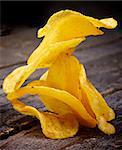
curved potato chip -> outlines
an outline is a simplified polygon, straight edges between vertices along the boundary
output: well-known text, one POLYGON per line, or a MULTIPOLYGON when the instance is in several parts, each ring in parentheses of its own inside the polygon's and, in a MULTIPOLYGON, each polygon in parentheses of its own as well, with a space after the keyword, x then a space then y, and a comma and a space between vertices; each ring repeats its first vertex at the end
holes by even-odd
POLYGON ((114 112, 107 104, 102 96, 95 88, 86 78, 85 70, 82 64, 81 67, 81 73, 80 77, 81 89, 83 90, 81 90, 84 94, 84 95, 90 106, 95 115, 97 120, 98 120, 98 125, 100 129, 104 132, 105 129, 105 134, 107 131, 110 134, 114 133, 115 130, 113 126, 108 123, 107 122, 107 121, 111 121, 110 120, 115 118, 115 116, 114 112), (98 118, 102 118, 100 117, 104 118, 104 123, 98 118), (109 132, 109 128, 110 126, 110 130, 109 132), (105 125, 106 127, 106 128, 104 127, 105 125), (83 75, 83 79, 82 77, 83 75), (106 124, 105 122, 106 121, 106 124), (107 130, 108 128, 108 131, 107 130))
POLYGON ((26 69, 26 66, 21 66, 23 67, 20 67, 16 69, 5 78, 3 84, 3 89, 5 93, 10 93, 14 91, 17 85, 17 84, 21 77, 24 73, 26 69))
POLYGON ((55 88, 58 89, 64 90, 70 93, 76 97, 78 98, 82 98, 79 95, 79 77, 80 69, 80 65, 78 61, 74 56, 70 56, 65 54, 61 54, 56 60, 55 63, 52 64, 48 71, 47 80, 47 81, 50 85, 50 86, 55 88))
POLYGON ((35 95, 35 94, 47 96, 57 99, 63 102, 72 108, 72 109, 76 115, 76 116, 81 124, 88 127, 92 127, 91 128, 96 126, 96 120, 90 116, 80 101, 75 97, 69 93, 65 91, 56 89, 50 87, 42 86, 38 87, 40 86, 28 86, 24 87, 12 93, 8 94, 7 98, 11 100, 12 99, 16 99, 23 96, 23 95, 28 94, 35 95))
POLYGON ((85 40, 85 38, 74 38, 76 39, 66 40, 68 41, 55 42, 55 44, 49 44, 48 48, 47 45, 47 43, 50 43, 48 42, 46 42, 46 46, 45 47, 40 44, 37 48, 31 55, 29 58, 27 63, 29 64, 35 61, 35 57, 36 59, 39 63, 38 69, 39 68, 44 68, 49 67, 52 63, 53 62, 54 62, 59 55, 59 54, 63 52, 67 53, 67 50, 70 49, 74 48, 80 44, 81 42, 85 40), (38 57, 38 61, 37 59, 38 57))
POLYGON ((5 93, 9 93, 13 92, 21 87, 21 86, 24 82, 36 69, 36 65, 33 63, 25 66, 20 67, 16 69, 6 77, 3 83, 3 89, 5 93))
POLYGON ((87 19, 95 26, 101 28, 99 27, 109 28, 107 29, 112 29, 116 27, 117 25, 117 21, 115 19, 111 18, 101 19, 99 20, 92 17, 86 16, 78 12, 70 10, 62 10, 58 12, 53 14, 49 19, 47 22, 47 24, 42 28, 38 30, 38 37, 40 38, 48 34, 51 30, 51 29, 55 27, 55 25, 58 21, 63 19, 64 17, 72 15, 78 15, 83 17, 87 19))
POLYGON ((24 66, 21 67, 16 69, 6 77, 3 84, 3 88, 5 92, 6 93, 10 93, 16 90, 17 89, 19 89, 26 79, 39 67, 44 68, 44 67, 48 67, 56 58, 60 53, 69 47, 72 48, 70 47, 75 47, 84 39, 79 38, 71 40, 58 43, 55 43, 55 46, 51 45, 47 48, 49 50, 43 50, 43 52, 38 56, 36 56, 36 60, 35 58, 32 63, 28 65, 24 66))
MULTIPOLYGON (((41 94, 40 98, 42 102, 46 107, 49 111, 54 112, 58 114, 65 115, 63 114, 73 113, 73 112, 71 108, 72 107, 70 107, 61 101, 57 100, 59 99, 52 98, 48 96, 42 96, 41 94)), ((41 80, 32 81, 32 82, 27 85, 28 86, 43 86, 41 85, 45 86, 49 86, 50 85, 46 82, 48 81, 42 80, 42 77, 41 80)), ((45 76, 48 72, 48 71, 44 74, 45 76)))
POLYGON ((35 108, 31 106, 28 106, 21 102, 15 99, 11 101, 14 108, 15 109, 21 113, 27 115, 33 116, 39 119, 41 125, 42 131, 46 137, 48 137, 52 139, 61 139, 71 137, 73 136, 77 133, 79 125, 78 126, 78 121, 76 119, 73 115, 73 114, 58 115, 47 112, 40 112, 35 108))
POLYGON ((115 114, 113 110, 108 106, 106 102, 102 96, 97 90, 90 82, 89 80, 88 83, 89 86, 97 97, 97 98, 100 102, 99 101, 101 110, 103 110, 104 117, 105 117, 107 121, 111 121, 111 120, 115 119, 115 114), (104 112, 105 111, 107 112, 104 112))
MULTIPOLYGON (((99 113, 97 111, 97 114, 105 115, 104 116, 107 120, 108 121, 109 121, 115 118, 115 114, 113 110, 108 106, 106 102, 102 96, 95 87, 91 84, 89 80, 87 80, 85 70, 82 64, 81 66, 80 81, 82 88, 84 88, 86 94, 87 93, 93 93, 94 97, 96 97, 97 105, 94 105, 94 107, 96 107, 98 109, 99 113), (101 113, 99 112, 102 111, 101 113), (91 91, 93 92, 90 92, 91 91), (103 109, 100 109, 101 108, 103 109)), ((93 100, 90 101, 93 102, 93 100)), ((92 103, 91 104, 92 106, 92 103)))
MULTIPOLYGON (((64 13, 68 15, 61 15, 59 12, 60 15, 59 16, 61 16, 59 20, 58 18, 58 21, 54 21, 54 24, 53 21, 49 21, 45 27, 39 31, 40 35, 41 36, 45 35, 46 31, 48 31, 48 27, 49 29, 51 25, 50 33, 49 31, 44 38, 40 46, 39 47, 41 48, 37 48, 32 54, 28 60, 28 64, 29 64, 34 61, 35 56, 36 56, 41 53, 46 46, 47 48, 47 42, 49 46, 51 44, 56 44, 54 43, 59 42, 73 39, 74 38, 85 38, 85 36, 94 35, 99 35, 104 33, 102 31, 98 29, 82 15, 78 15, 80 14, 75 12, 74 13, 70 13, 70 12, 67 11, 64 13), (54 25, 55 23, 55 27, 51 27, 54 25), (68 14, 66 13, 68 12, 68 14)), ((50 20, 55 20, 55 18, 57 19, 58 17, 54 17, 54 19, 49 19, 50 20)), ((58 16, 58 15, 54 15, 54 16, 58 16)), ((73 12, 72 10, 71 12, 73 12)), ((52 17, 53 18, 53 15, 52 17)))
POLYGON ((46 25, 42 28, 41 27, 38 31, 38 38, 40 38, 44 36, 49 33, 52 29, 53 28, 55 28, 56 24, 56 22, 57 24, 59 20, 60 21, 66 17, 69 17, 71 15, 75 15, 84 17, 88 17, 78 12, 66 9, 67 10, 62 10, 53 14, 48 20, 46 25))
MULTIPOLYGON (((94 114, 92 110, 87 102, 83 97, 80 87, 79 74, 80 76, 80 65, 78 60, 73 56, 69 56, 65 54, 61 54, 57 59, 51 66, 48 71, 47 80, 47 81, 50 85, 50 86, 55 88, 58 89, 64 90, 68 92, 73 95, 80 100, 86 109, 89 114, 93 117, 95 118, 94 114), (57 75, 58 73, 58 77, 57 75)), ((50 100, 47 100, 47 104, 48 102, 50 100)), ((49 99, 48 97, 47 99, 49 99)))
POLYGON ((97 118, 98 122, 98 128, 103 132, 106 134, 111 135, 109 134, 114 134, 116 132, 115 127, 111 124, 107 122, 106 121, 104 117, 100 116, 101 117, 97 118))
POLYGON ((41 119, 40 119, 42 130, 44 134, 44 136, 45 134, 47 138, 48 137, 52 139, 62 139, 74 136, 77 133, 79 125, 78 126, 78 121, 76 119, 72 114, 58 115, 50 113, 41 113, 41 119))
POLYGON ((91 98, 90 103, 91 103, 90 106, 91 104, 91 108, 93 104, 93 107, 96 107, 96 112, 93 112, 100 116, 102 115, 107 119, 105 120, 109 121, 115 118, 115 114, 113 110, 108 106, 106 102, 102 96, 97 90, 90 82, 90 81, 87 80, 84 67, 82 66, 84 65, 81 65, 81 69, 80 78, 81 87, 84 89, 85 93, 87 93, 88 96, 90 92, 90 95, 92 92, 93 97, 91 98), (95 101, 96 104, 95 105, 93 101, 95 101), (92 99, 93 98, 94 96, 94 99, 92 99))
POLYGON ((68 114, 68 113, 73 114, 73 111, 71 107, 65 103, 55 98, 54 98, 47 96, 42 96, 41 94, 40 98, 42 102, 45 106, 47 109, 48 110, 57 114, 63 115, 68 114))
MULTIPOLYGON (((67 53, 67 49, 71 49, 77 46, 83 41, 86 39, 84 38, 75 38, 75 39, 59 42, 54 43, 56 44, 50 44, 50 46, 45 49, 42 50, 44 51, 40 51, 40 53, 38 55, 39 60, 37 61, 39 61, 39 65, 38 68, 45 68, 50 66, 57 58, 61 53, 66 51, 67 53)), ((37 57, 36 50, 35 51, 34 50, 35 54, 34 53, 32 54, 34 59, 34 57, 37 57)), ((33 59, 32 61, 34 61, 33 59)))
POLYGON ((55 27, 56 22, 57 22, 67 15, 72 14, 70 13, 74 11, 72 11, 64 10, 66 11, 62 10, 58 12, 53 14, 49 19, 47 22, 47 23, 44 27, 39 29, 38 32, 38 38, 40 38, 44 36, 48 33, 49 33, 50 30, 55 27))
MULTIPOLYGON (((40 98, 43 103, 49 111, 54 112, 58 114, 64 115, 65 114, 69 113, 73 113, 72 109, 67 105, 64 103, 54 98, 52 98, 48 96, 40 96, 40 98)), ((26 86, 43 86, 41 85, 45 86, 49 86, 49 83, 48 85, 47 81, 40 79, 42 80, 37 80, 33 81, 26 86)), ((48 72, 47 70, 46 74, 44 74, 45 76, 48 72)))
MULTIPOLYGON (((88 101, 92 109, 95 114, 96 118, 97 119, 99 128, 102 129, 103 133, 105 130, 105 134, 107 132, 110 134, 115 133, 115 130, 113 125, 110 125, 110 123, 107 123, 107 120, 109 120, 110 113, 108 109, 106 109, 106 107, 107 103, 106 106, 103 102, 102 104, 101 98, 100 100, 98 96, 97 98, 97 96, 87 85, 83 85, 85 86, 82 86, 82 90, 84 90, 84 91, 87 96, 88 101), (104 122, 101 121, 97 118, 102 118, 100 117, 104 118, 104 122), (105 122, 106 120, 106 124, 105 122), (109 128, 110 126, 110 130, 109 128), (105 128, 107 129, 104 129, 105 128)), ((111 113, 113 113, 112 111, 111 113)))
POLYGON ((63 41, 68 40, 79 37, 84 38, 87 36, 92 35, 99 35, 104 33, 96 27, 102 27, 110 29, 115 28, 117 24, 116 20, 115 20, 112 18, 100 19, 102 20, 95 19, 92 17, 86 16, 74 11, 68 10, 64 10, 66 11, 59 11, 59 12, 52 15, 47 22, 47 24, 42 28, 38 31, 38 37, 46 36, 45 37, 39 47, 41 48, 37 48, 30 57, 28 61, 28 65, 29 64, 34 60, 34 57, 38 55, 47 45, 47 42, 49 45, 56 42, 60 42, 63 41))
POLYGON ((115 19, 111 18, 99 19, 101 20, 96 19, 92 17, 86 16, 87 19, 95 26, 99 28, 102 27, 109 29, 114 29, 117 25, 117 21, 115 19))

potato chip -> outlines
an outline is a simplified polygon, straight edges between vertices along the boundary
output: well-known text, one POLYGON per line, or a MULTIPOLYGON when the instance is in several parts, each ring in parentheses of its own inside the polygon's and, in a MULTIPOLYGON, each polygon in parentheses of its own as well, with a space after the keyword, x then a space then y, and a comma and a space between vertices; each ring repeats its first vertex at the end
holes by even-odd
POLYGON ((10 93, 14 91, 15 90, 17 85, 20 80, 21 76, 23 76, 24 72, 25 74, 26 66, 21 66, 23 67, 20 67, 16 69, 11 73, 4 79, 3 88, 4 92, 6 93, 10 93))
POLYGON ((23 66, 16 69, 6 77, 3 83, 3 89, 5 93, 10 93, 20 88, 21 86, 24 82, 36 69, 36 66, 37 62, 36 64, 32 63, 29 65, 23 66))
POLYGON ((38 37, 40 37, 45 36, 42 43, 41 44, 32 54, 28 60, 28 64, 30 64, 35 58, 37 56, 41 53, 46 46, 47 48, 47 42, 48 44, 49 45, 58 42, 69 40, 80 37, 81 38, 85 39, 86 36, 93 35, 100 35, 104 33, 100 30, 98 28, 102 27, 106 28, 111 29, 116 27, 117 23, 113 18, 101 19, 102 20, 95 19, 91 17, 86 16, 74 11, 68 10, 64 10, 66 11, 61 11, 52 15, 45 26, 38 31, 38 37))
POLYGON ((28 64, 30 64, 30 63, 35 61, 35 57, 37 59, 38 57, 38 61, 39 63, 38 68, 45 68, 50 66, 56 59, 60 54, 60 53, 65 52, 66 54, 68 50, 71 49, 71 50, 77 46, 83 41, 86 39, 82 37, 83 38, 77 38, 73 39, 60 42, 55 42, 55 44, 49 44, 48 48, 46 45, 45 47, 40 44, 37 49, 33 52, 28 61, 28 64), (32 62, 31 60, 32 58, 32 62))
POLYGON ((51 86, 52 87, 56 88, 57 89, 61 89, 66 91, 70 93, 76 97, 79 98, 79 77, 80 69, 80 65, 77 59, 73 56, 69 56, 65 54, 61 54, 56 60, 55 63, 52 64, 48 71, 47 80, 47 81, 51 86), (58 77, 57 75, 58 73, 58 77))
MULTIPOLYGON (((42 96, 41 94, 40 98, 44 105, 46 106, 47 110, 52 111, 50 112, 55 112, 55 113, 63 115, 69 113, 73 113, 72 109, 67 105, 61 101, 58 100, 58 99, 47 96, 42 96)), ((43 86, 41 85, 45 86, 49 86, 48 82, 44 80, 42 80, 43 76, 42 76, 41 80, 37 80, 33 81, 26 86, 43 86)), ((44 74, 45 76, 48 72, 47 70, 46 74, 44 74)))
MULTIPOLYGON (((91 101, 91 103, 91 105, 93 105, 93 107, 96 107, 97 114, 101 115, 105 115, 103 116, 109 121, 115 118, 115 115, 111 108, 109 107, 100 93, 95 88, 86 78, 85 69, 83 68, 83 64, 81 67, 81 75, 83 76, 80 76, 80 80, 81 86, 87 95, 91 94, 92 95, 93 95, 90 101, 91 101), (92 104, 92 103, 96 103, 94 104, 92 104), (93 98, 94 96, 94 100, 93 98), (101 114, 100 112, 101 110, 101 114), (100 109, 101 108, 103 109, 100 109)), ((89 95, 88 97, 90 97, 89 95)))
POLYGON ((58 99, 52 97, 46 96, 42 96, 41 94, 40 98, 42 103, 44 104, 48 111, 53 112, 57 114, 64 115, 70 113, 74 114, 72 113, 74 113, 71 107, 65 103, 61 101, 58 99))
POLYGON ((85 70, 83 67, 83 65, 81 65, 81 72, 80 81, 82 90, 81 90, 84 94, 85 98, 88 102, 98 121, 98 125, 103 132, 107 133, 111 134, 114 133, 115 130, 113 126, 108 123, 107 122, 108 121, 109 121, 115 118, 115 114, 113 110, 109 107, 102 96, 95 88, 90 82, 91 81, 88 81, 86 77, 85 70), (110 133, 109 132, 109 126, 110 128, 110 133), (105 130, 104 127, 104 126, 106 126, 105 130), (103 119, 99 119, 99 118, 103 118, 103 119), (102 120, 105 119, 103 120, 105 121, 100 121, 102 120), (105 122, 106 120, 106 123, 105 122))
POLYGON ((74 16, 78 16, 83 18, 83 19, 87 17, 88 16, 82 15, 82 14, 75 11, 69 10, 63 10, 65 11, 62 10, 58 12, 53 14, 49 19, 47 22, 47 24, 42 28, 38 30, 38 36, 39 38, 45 36, 46 35, 55 28, 56 24, 60 23, 59 22, 60 20, 60 22, 64 19, 70 17, 74 15, 74 16))
POLYGON ((55 60, 55 59, 61 52, 70 47, 70 48, 75 47, 83 40, 79 38, 78 38, 76 39, 75 39, 61 43, 56 43, 54 47, 53 45, 48 48, 48 50, 44 50, 41 55, 41 58, 36 56, 36 58, 33 63, 29 64, 30 65, 23 66, 14 70, 11 74, 8 75, 4 81, 3 86, 4 91, 7 93, 13 92, 14 90, 19 89, 26 79, 38 68, 38 67, 40 63, 41 68, 47 67, 52 63, 51 61, 55 60))
POLYGON ((40 119, 42 130, 45 136, 50 138, 53 139, 62 139, 74 136, 77 132, 79 127, 78 122, 75 117, 71 114, 62 115, 58 115, 50 113, 40 113, 40 119))
POLYGON ((98 122, 98 128, 103 132, 106 134, 111 135, 109 134, 114 134, 116 131, 114 126, 106 121, 104 117, 100 116, 101 117, 97 118, 98 122))
POLYGON ((101 19, 99 20, 92 17, 90 17, 86 16, 87 19, 95 26, 99 28, 102 27, 109 29, 114 29, 117 25, 117 21, 115 19, 111 18, 101 19))
POLYGON ((101 19, 99 20, 92 17, 86 16, 78 12, 70 10, 62 10, 58 12, 53 14, 49 19, 46 25, 42 28, 38 30, 38 37, 40 38, 48 34, 52 29, 53 28, 54 28, 57 22, 68 16, 73 15, 81 16, 85 18, 95 26, 98 27, 104 27, 110 29, 112 29, 116 27, 117 25, 117 21, 115 19, 111 18, 101 19))
POLYGON ((75 117, 71 114, 59 115, 47 112, 40 112, 35 108, 31 106, 27 106, 23 103, 15 99, 10 102, 13 104, 14 109, 15 109, 21 113, 25 115, 29 115, 38 118, 40 120, 40 124, 41 124, 42 131, 46 137, 48 137, 52 139, 61 139, 70 137, 74 136, 77 132, 78 130, 79 124, 75 117))
POLYGON ((74 112, 76 116, 79 120, 82 125, 89 127, 95 127, 96 125, 96 121, 95 119, 91 117, 82 104, 78 99, 69 93, 63 90, 61 90, 49 87, 43 86, 28 86, 24 87, 20 89, 15 92, 8 94, 7 98, 11 100, 12 99, 16 99, 23 96, 23 95, 28 94, 35 95, 35 94, 47 96, 57 99, 68 105, 70 107, 71 107, 74 112))
POLYGON ((64 54, 61 54, 57 59, 53 65, 49 68, 47 77, 47 81, 50 85, 50 86, 55 88, 57 89, 61 89, 66 91, 70 93, 76 97, 76 98, 80 100, 90 115, 95 118, 94 114, 91 109, 89 105, 85 99, 83 97, 80 87, 79 74, 80 76, 80 65, 78 60, 73 56, 68 55, 64 54), (58 73, 58 77, 57 75, 58 73))

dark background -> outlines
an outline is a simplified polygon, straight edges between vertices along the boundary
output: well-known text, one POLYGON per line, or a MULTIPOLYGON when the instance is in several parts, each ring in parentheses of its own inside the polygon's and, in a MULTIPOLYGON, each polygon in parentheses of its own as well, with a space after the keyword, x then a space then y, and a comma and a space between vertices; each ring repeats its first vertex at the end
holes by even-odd
POLYGON ((1 15, 2 13, 1 20, 1 25, 7 26, 20 25, 25 24, 31 26, 41 26, 45 24, 50 15, 51 15, 55 12, 64 9, 70 9, 78 11, 86 15, 92 16, 97 18, 112 17, 113 17, 119 21, 119 27, 122 21, 122 6, 121 2, 114 2, 107 1, 109 2, 103 1, 99 2, 95 1, 94 2, 88 1, 84 2, 86 1, 80 2, 82 1, 57 1, 59 2, 53 1, 29 1, 31 2, 25 1, 27 2, 23 1, 18 2, 16 1, 3 1, 5 2, 1 2, 1 15))

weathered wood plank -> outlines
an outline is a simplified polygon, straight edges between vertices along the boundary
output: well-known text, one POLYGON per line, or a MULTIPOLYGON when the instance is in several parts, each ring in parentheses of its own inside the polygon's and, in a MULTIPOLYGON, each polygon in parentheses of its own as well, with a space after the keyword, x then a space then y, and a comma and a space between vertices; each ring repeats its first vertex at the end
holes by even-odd
POLYGON ((9 65, 14 63, 14 64, 19 62, 26 61, 28 57, 38 44, 40 40, 39 41, 36 37, 36 29, 34 28, 20 27, 22 28, 15 28, 11 34, 7 36, 0 37, 1 44, 0 45, 0 58, 1 56, 0 63, 0 67, 6 65, 4 66, 9 65))
MULTIPOLYGON (((10 150, 15 149, 19 150, 34 149, 39 149, 43 150, 48 149, 56 149, 54 150, 63 149, 77 150, 80 149, 101 149, 99 150, 108 149, 120 149, 121 146, 120 135, 122 123, 121 121, 122 117, 122 89, 121 85, 122 81, 122 53, 121 49, 122 45, 121 38, 122 38, 122 34, 114 31, 112 32, 108 32, 103 36, 94 37, 90 38, 86 41, 81 44, 75 54, 85 66, 88 76, 91 81, 106 97, 108 104, 117 112, 117 117, 115 121, 113 121, 117 129, 117 134, 112 136, 105 135, 96 129, 91 129, 81 128, 78 133, 75 137, 63 140, 52 140, 45 138, 41 131, 39 122, 37 119, 22 115, 15 111, 3 93, 2 89, 0 89, 0 136, 2 140, 0 142, 0 149, 10 150)), ((16 29, 13 34, 2 38, 2 45, 0 51, 0 67, 0 84, 1 87, 3 80, 7 74, 17 67, 22 65, 36 46, 37 46, 40 40, 35 39, 35 29, 27 29, 18 31, 16 29), (5 48, 8 53, 6 55, 5 48), (17 62, 21 62, 22 60, 22 64, 17 62), (25 34, 25 36, 22 35, 25 34)), ((45 110, 37 97, 38 96, 28 96, 27 98, 23 98, 22 101, 29 105, 33 106, 40 110, 45 110)), ((32 80, 39 78, 44 71, 45 70, 39 70, 31 76, 29 80, 27 80, 25 84, 32 80)))
MULTIPOLYGON (((119 39, 111 43, 111 42, 107 44, 106 42, 106 44, 104 43, 98 46, 94 46, 90 48, 91 47, 85 48, 87 49, 83 48, 82 50, 81 46, 76 52, 75 50, 75 54, 79 59, 82 63, 84 63, 95 60, 96 59, 100 59, 102 57, 106 57, 106 56, 114 54, 118 52, 121 52, 122 42, 121 43, 122 39, 120 37, 119 39)), ((105 38, 104 40, 106 40, 105 38)), ((86 40, 85 42, 87 42, 86 40)))
POLYGON ((86 70, 88 75, 88 77, 97 88, 101 91, 102 91, 115 85, 117 84, 115 83, 121 84, 122 82, 122 52, 118 52, 118 53, 107 56, 85 63, 86 70))
MULTIPOLYGON (((86 63, 85 64, 89 78, 100 91, 102 92, 112 87, 112 88, 120 86, 121 82, 121 71, 119 66, 121 66, 122 65, 120 52, 118 52, 118 53, 104 57, 102 57, 93 61, 88 61, 90 62, 86 63)), ((30 123, 28 119, 27 119, 28 124, 24 123, 26 120, 22 118, 25 117, 14 110, 9 102, 5 97, 6 96, 2 96, 1 99, 1 111, 0 109, 2 119, 1 123, 1 127, 3 124, 3 126, 5 125, 8 127, 1 131, 2 135, 2 138, 9 136, 8 130, 12 128, 14 130, 10 131, 13 133, 17 132, 17 122, 23 121, 20 123, 25 124, 25 130, 27 125, 28 126, 32 121, 33 120, 35 123, 35 120, 32 119, 32 120, 30 118, 30 123), (6 125, 5 123, 6 121, 6 125)), ((22 101, 29 105, 35 106, 35 107, 39 109, 41 106, 41 108, 43 107, 38 98, 36 97, 38 96, 29 96, 29 97, 22 99, 22 101)), ((20 124, 19 128, 21 128, 22 125, 20 124)), ((18 130, 18 132, 20 131, 22 130, 18 130)), ((24 127, 23 128, 24 130, 24 127)))
POLYGON ((15 135, 10 137, 6 140, 1 141, 0 144, 1 145, 0 148, 3 150, 9 150, 14 149, 18 150, 22 149, 25 150, 29 149, 31 150, 36 149, 47 150, 45 149, 56 150, 72 150, 89 149, 98 150, 96 149, 102 150, 106 149, 111 150, 117 150, 121 149, 122 144, 121 140, 122 124, 122 91, 120 91, 113 93, 113 94, 106 97, 109 103, 116 111, 117 116, 116 120, 113 121, 114 125, 116 126, 117 132, 115 135, 108 136, 100 132, 99 130, 95 129, 80 128, 79 132, 78 133, 75 137, 62 140, 52 140, 44 137, 44 136, 41 132, 40 127, 38 122, 38 126, 26 131, 23 131, 15 135))

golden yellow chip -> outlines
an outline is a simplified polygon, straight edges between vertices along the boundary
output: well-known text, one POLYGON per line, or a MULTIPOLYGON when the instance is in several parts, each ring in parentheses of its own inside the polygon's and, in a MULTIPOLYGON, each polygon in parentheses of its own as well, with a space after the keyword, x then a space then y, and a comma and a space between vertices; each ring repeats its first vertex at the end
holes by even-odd
POLYGON ((113 110, 109 107, 102 96, 95 88, 90 82, 90 81, 87 80, 84 67, 83 66, 82 64, 81 66, 80 83, 81 83, 82 93, 83 93, 86 100, 89 104, 96 117, 96 120, 97 118, 99 128, 104 132, 110 134, 115 133, 115 128, 111 125, 109 125, 111 124, 106 122, 109 121, 115 118, 115 114, 113 110), (110 126, 110 130, 109 128, 110 126), (102 118, 104 119, 101 119, 102 118))
POLYGON ((46 112, 44 113, 40 113, 40 119, 42 130, 45 136, 50 138, 53 139, 62 139, 74 136, 77 132, 79 127, 78 122, 74 116, 73 115, 73 114, 58 115, 50 113, 46 113, 46 112))
POLYGON ((20 67, 16 69, 5 78, 3 84, 3 89, 5 93, 10 93, 14 91, 15 91, 16 88, 18 83, 20 82, 21 76, 23 76, 25 72, 26 68, 26 66, 21 66, 23 67, 20 67))
POLYGON ((51 87, 53 87, 57 89, 61 89, 66 91, 73 95, 82 102, 82 103, 86 109, 89 114, 94 118, 95 118, 94 114, 88 103, 84 97, 82 96, 84 96, 81 90, 79 78, 80 74, 80 70, 81 68, 78 60, 73 56, 68 55, 64 54, 61 54, 57 59, 53 65, 49 68, 48 72, 47 79, 46 79, 48 83, 49 83, 51 87), (58 77, 57 75, 58 73, 58 77))
POLYGON ((71 137, 75 135, 77 133, 79 125, 77 120, 76 119, 73 115, 74 114, 57 115, 52 113, 44 112, 40 112, 35 108, 31 106, 27 106, 21 102, 15 99, 11 101, 11 102, 15 110, 16 109, 18 111, 23 114, 32 116, 38 118, 40 121, 41 126, 42 130, 42 131, 46 137, 53 139, 61 139, 71 137))
MULTIPOLYGON (((46 25, 38 31, 38 37, 40 37, 45 36, 41 44, 32 54, 28 60, 28 64, 29 64, 39 55, 40 55, 45 47, 47 47, 47 42, 49 47, 50 44, 54 44, 54 47, 56 42, 60 42, 70 40, 76 38, 81 38, 85 39, 86 36, 93 35, 100 35, 104 33, 100 30, 98 28, 102 27, 110 29, 115 28, 117 24, 116 20, 115 20, 112 18, 103 19, 101 20, 95 19, 91 17, 86 16, 74 11, 68 10, 64 10, 66 11, 61 11, 57 13, 56 13, 50 17, 46 25)), ((41 60, 41 57, 40 58, 41 60)), ((40 67, 41 69, 41 66, 40 67)))
POLYGON ((103 132, 106 134, 111 135, 109 134, 114 134, 116 132, 115 128, 112 124, 108 123, 104 117, 100 116, 101 117, 97 118, 98 122, 98 128, 103 132))
POLYGON ((71 40, 65 42, 65 41, 60 43, 56 43, 55 46, 51 45, 47 49, 43 50, 43 52, 39 54, 37 58, 37 55, 34 60, 31 64, 24 66, 20 67, 16 69, 6 77, 3 84, 3 88, 5 93, 10 93, 16 90, 17 89, 19 89, 24 82, 37 68, 41 66, 41 68, 48 67, 56 58, 62 51, 65 51, 65 49, 70 48, 76 47, 83 39, 79 38, 71 40))
POLYGON ((12 93, 8 94, 7 98, 11 100, 14 99, 16 99, 23 96, 23 95, 28 94, 35 95, 35 94, 44 96, 48 96, 59 100, 71 107, 71 108, 74 112, 80 123, 85 126, 90 127, 91 127, 91 128, 96 126, 96 122, 97 123, 95 119, 91 117, 82 104, 78 99, 69 93, 63 90, 55 89, 50 87, 42 86, 28 86, 24 87, 12 93))
POLYGON ((58 12, 53 14, 49 19, 47 23, 43 28, 39 29, 38 33, 38 37, 40 38, 48 34, 52 29, 53 27, 54 29, 58 21, 64 20, 62 19, 66 17, 68 16, 73 15, 81 16, 85 18, 95 26, 99 28, 100 27, 104 27, 110 29, 112 29, 116 27, 117 25, 117 21, 115 19, 111 18, 101 19, 99 20, 92 17, 86 16, 78 12, 70 10, 62 10, 58 12))
MULTIPOLYGON (((50 66, 62 52, 67 53, 67 52, 70 48, 72 52, 72 49, 79 45, 81 42, 85 40, 85 38, 81 37, 83 38, 77 38, 69 40, 59 42, 55 42, 55 44, 49 44, 47 48, 47 41, 45 42, 46 46, 45 47, 43 43, 42 45, 43 41, 38 47, 32 54, 28 60, 28 64, 31 64, 33 62, 38 61, 38 68, 43 68, 50 67, 50 66)), ((45 38, 44 39, 45 41, 45 38)))
MULTIPOLYGON (((52 111, 50 112, 54 112, 58 114, 65 115, 63 114, 73 113, 72 109, 68 105, 63 102, 58 100, 59 99, 53 98, 48 96, 40 95, 40 98, 44 105, 46 106, 47 110, 52 111)), ((48 86, 49 88, 49 85, 47 81, 43 80, 42 79, 43 76, 42 75, 41 80, 37 80, 33 81, 26 86, 31 86, 31 87, 36 86, 40 86, 44 85, 42 86, 48 86)), ((45 75, 49 72, 46 72, 46 74, 43 74, 45 75)))
POLYGON ((102 27, 109 29, 114 29, 117 25, 117 21, 115 19, 111 18, 101 19, 99 20, 92 17, 86 16, 87 19, 95 26, 99 28, 102 27))
POLYGON ((47 81, 50 85, 50 86, 55 88, 57 89, 61 89, 66 91, 70 93, 75 96, 75 97, 80 98, 79 93, 79 77, 80 69, 80 65, 78 61, 74 56, 70 56, 65 54, 61 54, 56 60, 55 63, 52 64, 48 71, 47 80, 47 81))

